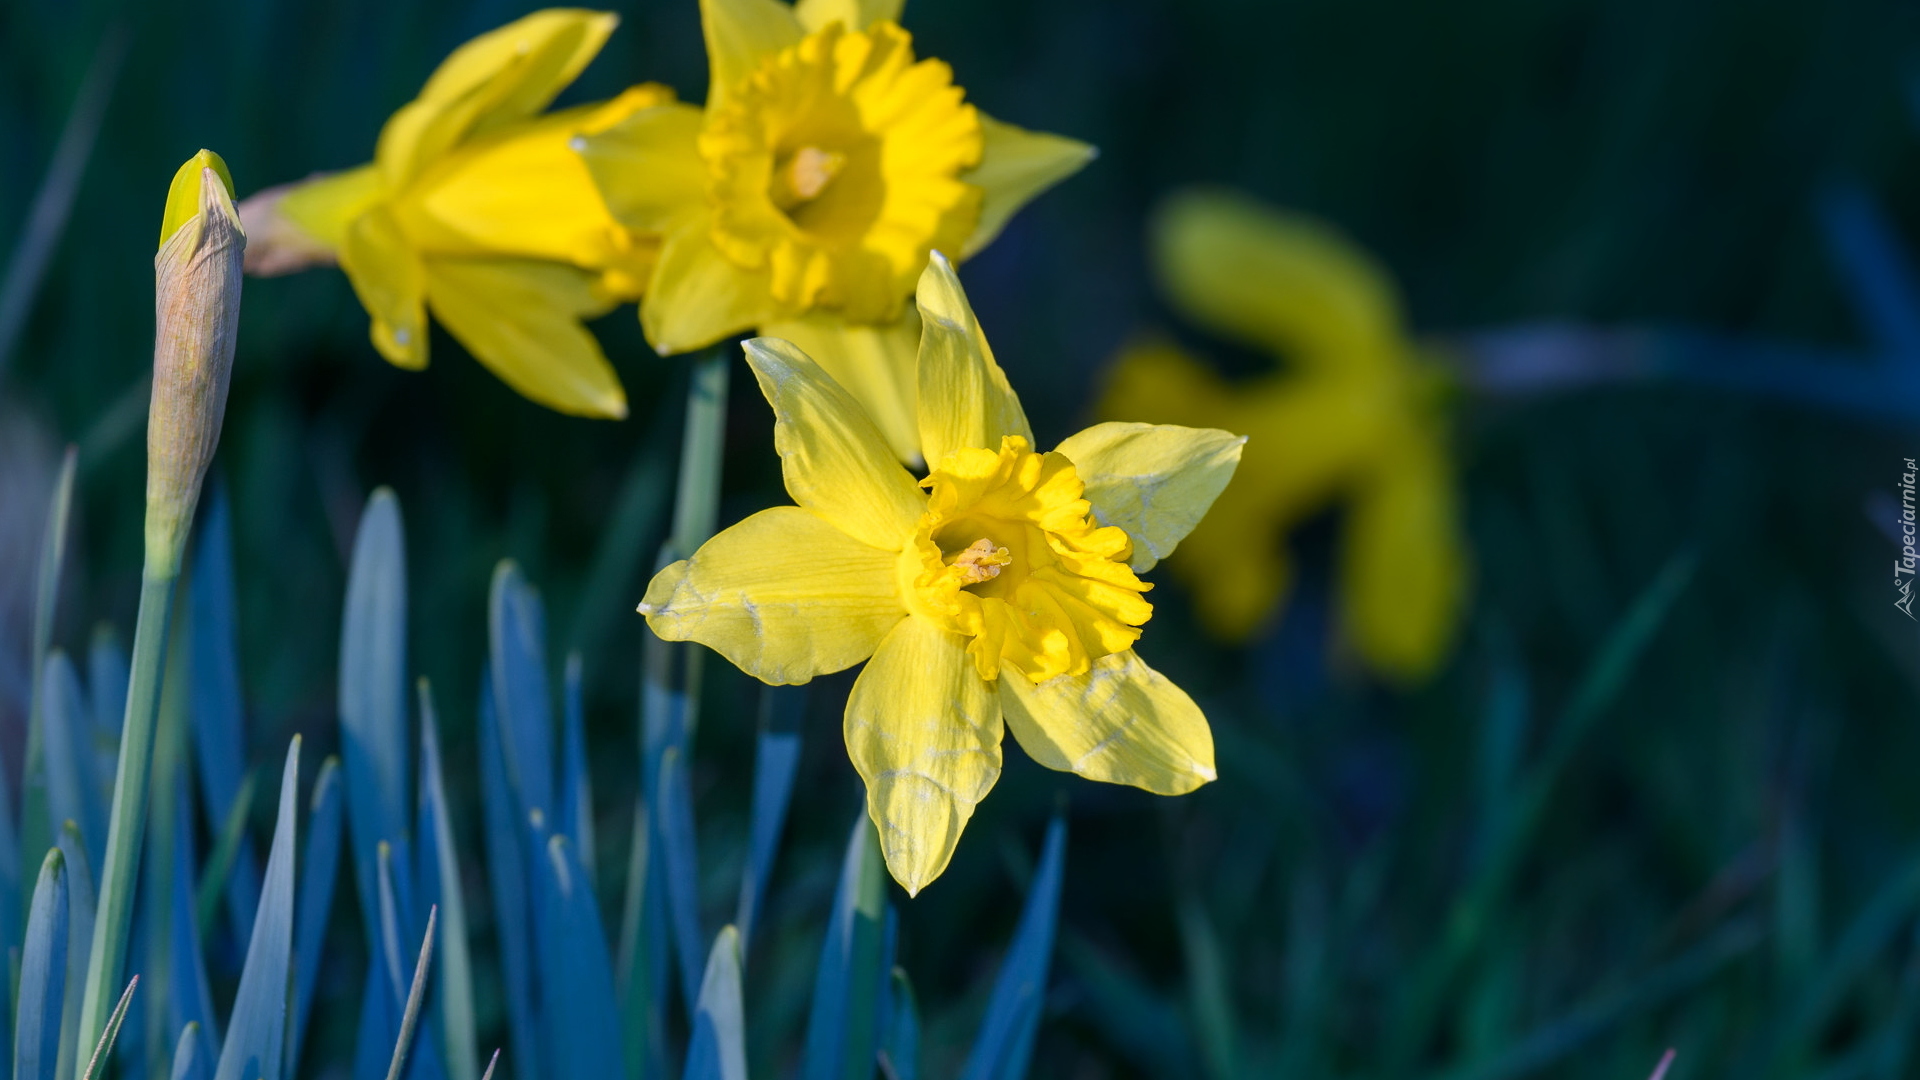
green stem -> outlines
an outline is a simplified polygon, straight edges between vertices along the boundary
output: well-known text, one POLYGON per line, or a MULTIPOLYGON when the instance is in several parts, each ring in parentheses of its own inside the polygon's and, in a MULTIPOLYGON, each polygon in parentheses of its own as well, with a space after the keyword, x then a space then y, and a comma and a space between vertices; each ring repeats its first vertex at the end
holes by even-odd
POLYGON ((146 815, 154 738, 159 710, 172 601, 179 570, 177 559, 167 568, 149 565, 143 579, 133 646, 131 674, 108 834, 99 882, 97 914, 80 1017, 79 1046, 93 1046, 99 1041, 118 996, 130 929, 132 908, 146 815))
POLYGON ((691 373, 672 536, 673 558, 688 558, 715 530, 718 509, 729 374, 728 346, 715 347, 694 363, 691 373))

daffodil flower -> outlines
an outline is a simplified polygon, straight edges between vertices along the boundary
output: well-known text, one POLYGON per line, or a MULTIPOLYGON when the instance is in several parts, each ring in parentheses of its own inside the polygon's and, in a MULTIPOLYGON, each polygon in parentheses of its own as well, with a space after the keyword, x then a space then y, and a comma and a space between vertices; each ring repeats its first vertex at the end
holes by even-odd
POLYGON ((337 260, 372 319, 371 340, 383 357, 402 368, 419 369, 428 364, 428 310, 472 354, 519 393, 559 411, 598 417, 624 417, 625 395, 601 348, 581 322, 641 296, 658 251, 658 238, 622 226, 610 213, 577 149, 579 141, 674 97, 664 86, 637 85, 610 101, 543 114, 544 109, 596 55, 618 21, 613 14, 567 9, 542 10, 467 42, 442 62, 416 99, 393 114, 379 135, 373 164, 267 192, 248 201, 248 225, 261 239, 249 251, 249 271, 268 275, 337 260))
POLYGON ((642 112, 586 140, 586 155, 610 204, 626 225, 663 236, 658 266, 640 311, 647 339, 663 355, 696 349, 753 329, 802 344, 867 409, 902 460, 916 460, 914 346, 920 332, 904 306, 933 248, 968 257, 990 243, 1018 208, 1089 161, 1091 146, 995 121, 968 104, 947 63, 916 57, 909 34, 897 24, 903 0, 701 0, 712 87, 704 110, 678 103, 642 112))
POLYGON ((748 360, 776 416, 775 441, 793 505, 761 511, 724 531, 653 578, 640 609, 661 638, 703 642, 766 683, 796 684, 866 661, 845 708, 845 737, 893 876, 913 893, 942 873, 972 812, 1000 775, 1003 725, 1041 765, 1170 795, 1189 791, 1215 776, 1211 733, 1198 706, 1132 650, 1152 612, 1140 577, 1194 528, 1233 473, 1244 439, 1223 431, 1123 423, 1098 424, 1039 454, 1021 405, 998 367, 950 266, 937 253, 919 281, 918 438, 933 468, 918 482, 897 460, 868 412, 829 374, 790 342, 762 337, 746 342, 748 360))
POLYGON ((1177 347, 1160 341, 1134 346, 1119 360, 1099 415, 1179 423, 1219 423, 1254 436, 1240 480, 1189 539, 1170 568, 1192 587, 1204 622, 1226 639, 1243 638, 1259 628, 1284 599, 1292 577, 1284 539, 1302 520, 1336 506, 1344 508, 1339 569, 1340 609, 1346 633, 1361 659, 1392 678, 1419 679, 1443 660, 1459 621, 1467 573, 1444 410, 1447 382, 1438 364, 1405 334, 1396 288, 1371 258, 1326 226, 1225 192, 1198 190, 1171 199, 1157 220, 1154 256, 1172 305, 1203 327, 1285 358, 1287 370, 1231 383, 1177 347))

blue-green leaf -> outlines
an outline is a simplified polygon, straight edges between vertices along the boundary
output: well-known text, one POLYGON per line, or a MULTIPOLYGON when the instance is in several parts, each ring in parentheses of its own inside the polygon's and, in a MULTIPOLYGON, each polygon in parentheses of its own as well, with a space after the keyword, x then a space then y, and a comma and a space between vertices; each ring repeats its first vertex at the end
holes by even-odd
POLYGON ((804 1045, 801 1069, 802 1080, 839 1080, 851 1074, 870 1075, 873 1068, 874 1034, 877 1030, 878 994, 886 968, 880 965, 884 934, 885 872, 876 834, 863 808, 856 818, 848 841, 818 968, 804 1045), (864 1062, 856 1046, 866 1047, 864 1062))
POLYGON ((536 810, 551 814, 555 811, 553 799, 554 772, 552 708, 545 659, 544 609, 538 593, 511 560, 503 560, 495 569, 489 603, 490 655, 495 707, 504 741, 506 776, 518 799, 521 816, 536 810))
MULTIPOLYGON (((13 865, 0 872, 0 901, 17 920, 21 885, 34 868, 22 860, 31 860, 31 853, 54 845, 55 830, 49 815, 43 758, 44 752, 43 684, 59 593, 77 468, 77 448, 68 446, 50 502, 37 568, 29 673, 31 683, 16 855, 13 865)), ((0 805, 11 805, 10 795, 4 788, 5 771, 0 769, 0 805)), ((8 928, 20 925, 9 919, 8 928)))
MULTIPOLYGON (((544 1024, 542 1047, 547 1056, 545 1075, 553 1080, 583 1076, 619 1080, 625 1075, 611 956, 595 898, 580 868, 570 839, 556 834, 545 839, 539 866, 537 920, 540 968, 541 1017, 544 1024)), ((543 831, 536 821, 535 836, 543 831)))
POLYGON ((103 622, 95 627, 89 650, 87 683, 91 698, 94 732, 93 744, 98 791, 109 792, 113 786, 117 763, 117 749, 125 714, 130 678, 130 660, 113 625, 103 622))
POLYGON ((743 958, 762 904, 791 797, 800 751, 800 722, 806 705, 806 687, 766 687, 762 691, 762 712, 756 755, 748 856, 743 873, 735 923, 741 937, 743 958))
POLYGON ((917 1080, 918 1072, 920 1026, 916 1001, 906 972, 896 966, 891 973, 887 1014, 888 1021, 882 1033, 880 1054, 885 1074, 892 1080, 917 1080))
MULTIPOLYGON (((104 845, 108 799, 96 788, 97 775, 93 767, 90 714, 77 672, 64 651, 56 649, 49 653, 41 682, 42 692, 43 773, 51 821, 75 820, 91 848, 104 845)), ((57 826, 53 840, 57 844, 57 826)))
POLYGON ((264 884, 226 1038, 215 1071, 216 1080, 279 1080, 284 1075, 286 1030, 292 956, 296 816, 300 736, 293 737, 286 756, 273 841, 265 873, 264 884))
POLYGON ((698 863, 691 800, 683 755, 679 747, 670 747, 662 758, 659 791, 658 818, 663 850, 667 902, 682 981, 683 1000, 690 1005, 697 999, 701 975, 702 953, 699 942, 705 940, 699 925, 698 898, 698 863))
MULTIPOLYGON (((208 497, 196 523, 187 598, 192 715, 191 732, 208 828, 224 840, 227 822, 246 815, 240 807, 246 770, 230 513, 225 484, 216 476, 208 483, 208 497)), ((249 940, 261 885, 257 856, 242 831, 234 836, 222 885, 236 940, 249 940)), ((202 931, 209 932, 209 922, 202 916, 202 931)))
POLYGON ((534 978, 526 859, 523 854, 522 822, 508 785, 499 720, 493 699, 493 678, 483 678, 479 696, 480 781, 488 874, 493 900, 495 926, 500 944, 514 1077, 539 1080, 537 1031, 531 993, 534 978))
POLYGON ((1057 816, 1049 825, 1041 859, 1031 885, 1014 938, 997 979, 982 1026, 962 1074, 963 1080, 1020 1080, 1026 1075, 1041 1016, 1052 956, 1064 862, 1065 821, 1057 816))
POLYGON ((410 821, 408 786, 411 772, 406 700, 406 573, 403 526, 398 502, 391 490, 382 487, 371 496, 359 523, 349 577, 341 640, 338 696, 351 844, 363 916, 372 942, 378 942, 377 851, 380 842, 402 843, 410 821))
POLYGON ((746 1080, 745 1026, 741 982, 741 938, 735 927, 727 926, 718 933, 710 951, 695 1007, 693 1030, 684 1073, 685 1080, 746 1080))
POLYGON ((46 853, 40 870, 28 918, 21 963, 16 1024, 14 1080, 56 1080, 65 991, 69 930, 68 891, 63 856, 57 846, 46 853))
POLYGON ((418 688, 421 723, 421 766, 417 838, 420 861, 418 876, 424 900, 439 911, 442 975, 437 984, 436 1010, 451 1080, 478 1080, 476 1021, 474 1017, 472 971, 459 863, 446 799, 437 730, 437 716, 428 684, 423 678, 418 688))
POLYGON ((297 1075, 297 1066, 312 1005, 337 875, 344 805, 340 758, 330 756, 322 764, 311 796, 308 835, 299 882, 300 890, 295 911, 295 1001, 288 1042, 288 1075, 297 1075))
POLYGON ((172 1060, 171 1080, 213 1080, 214 1055, 206 1045, 207 1041, 198 1023, 189 1023, 182 1028, 172 1060))
POLYGON ((579 862, 587 874, 590 886, 596 878, 596 857, 590 776, 585 750, 582 674, 582 660, 578 651, 569 655, 565 671, 563 695, 564 707, 561 796, 558 811, 558 832, 571 838, 576 846, 579 862))
POLYGON ((169 1024, 165 1031, 196 1023, 210 1048, 221 1043, 202 951, 202 942, 194 897, 192 869, 194 860, 187 793, 184 785, 176 788, 176 814, 174 820, 183 826, 170 845, 173 863, 169 909, 171 950, 167 965, 169 1024))
POLYGON ((71 822, 64 822, 60 836, 60 849, 64 860, 68 886, 68 925, 67 979, 57 1075, 64 1078, 72 1076, 77 1066, 79 1009, 82 996, 94 925, 96 902, 90 858, 76 826, 71 822))

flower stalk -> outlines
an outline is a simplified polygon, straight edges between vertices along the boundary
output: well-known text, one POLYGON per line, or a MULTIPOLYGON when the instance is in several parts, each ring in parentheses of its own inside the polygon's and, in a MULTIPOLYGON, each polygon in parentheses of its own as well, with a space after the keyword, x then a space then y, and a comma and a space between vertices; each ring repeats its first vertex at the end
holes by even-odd
POLYGON ((155 263, 156 299, 155 369, 148 430, 148 470, 144 564, 123 733, 99 889, 97 914, 81 1008, 79 1046, 93 1046, 105 1029, 116 998, 126 954, 144 824, 173 595, 200 490, 220 434, 234 352, 245 242, 224 161, 204 149, 178 169, 169 190, 155 263))

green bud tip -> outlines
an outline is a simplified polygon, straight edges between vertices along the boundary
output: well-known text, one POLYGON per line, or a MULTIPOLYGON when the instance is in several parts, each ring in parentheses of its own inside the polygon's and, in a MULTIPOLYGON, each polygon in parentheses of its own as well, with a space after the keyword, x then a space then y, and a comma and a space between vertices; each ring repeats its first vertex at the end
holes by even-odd
POLYGON ((164 210, 159 242, 161 247, 183 225, 200 211, 200 178, 204 169, 211 168, 221 180, 231 201, 234 196, 234 186, 227 165, 219 155, 203 148, 179 167, 171 181, 164 210))

